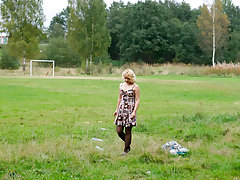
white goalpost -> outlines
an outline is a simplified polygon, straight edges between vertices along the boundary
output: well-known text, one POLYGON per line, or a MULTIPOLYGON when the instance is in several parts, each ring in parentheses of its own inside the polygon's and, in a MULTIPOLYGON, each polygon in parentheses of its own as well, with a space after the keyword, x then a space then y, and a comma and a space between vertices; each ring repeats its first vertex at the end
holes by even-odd
POLYGON ((33 67, 32 63, 35 62, 45 62, 52 63, 52 69, 53 67, 52 75, 54 78, 54 73, 55 61, 53 60, 30 60, 30 77, 32 77, 32 73, 33 67))

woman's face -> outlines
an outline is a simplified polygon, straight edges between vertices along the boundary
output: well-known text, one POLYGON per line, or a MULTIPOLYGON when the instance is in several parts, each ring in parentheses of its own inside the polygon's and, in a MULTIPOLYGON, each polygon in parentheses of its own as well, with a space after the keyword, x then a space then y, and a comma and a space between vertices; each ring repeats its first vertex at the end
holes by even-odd
POLYGON ((124 78, 126 83, 129 84, 134 84, 130 81, 132 80, 128 77, 126 77, 124 78))

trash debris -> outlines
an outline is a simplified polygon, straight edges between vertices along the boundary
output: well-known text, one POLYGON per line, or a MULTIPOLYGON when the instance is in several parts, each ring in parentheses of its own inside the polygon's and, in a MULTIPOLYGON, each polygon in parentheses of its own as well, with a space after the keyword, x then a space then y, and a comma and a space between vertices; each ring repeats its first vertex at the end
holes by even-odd
POLYGON ((175 141, 171 141, 169 142, 168 142, 162 146, 162 149, 166 150, 177 149, 177 147, 182 146, 180 145, 175 141))
POLYGON ((48 159, 49 157, 47 155, 41 154, 41 157, 44 159, 48 159))
POLYGON ((89 124, 91 122, 85 122, 83 123, 89 124))
POLYGON ((147 171, 146 174, 150 175, 151 173, 151 171, 147 171))
POLYGON ((180 147, 182 146, 175 141, 171 141, 169 142, 168 142, 162 146, 162 149, 169 151, 172 155, 178 155, 176 154, 183 155, 184 155, 188 153, 189 151, 189 149, 188 148, 180 147))
POLYGON ((92 138, 92 140, 99 141, 103 142, 102 141, 104 140, 96 138, 92 138))
POLYGON ((98 121, 98 123, 101 123, 103 121, 98 121))
POLYGON ((169 152, 173 155, 177 155, 178 154, 178 150, 176 149, 171 149, 169 152))
POLYGON ((189 149, 188 148, 178 147, 178 152, 176 152, 180 155, 183 155, 189 152, 189 149))
POLYGON ((104 130, 108 130, 110 129, 102 128, 100 129, 104 130))
POLYGON ((99 147, 100 146, 96 146, 96 148, 102 151, 104 151, 104 149, 99 147))

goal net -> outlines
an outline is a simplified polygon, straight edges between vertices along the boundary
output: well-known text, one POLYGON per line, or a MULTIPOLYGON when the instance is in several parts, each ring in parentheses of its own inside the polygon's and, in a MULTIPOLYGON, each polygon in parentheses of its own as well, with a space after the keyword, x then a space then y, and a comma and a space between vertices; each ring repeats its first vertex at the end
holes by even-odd
POLYGON ((54 77, 54 73, 55 61, 53 60, 30 60, 30 77, 34 75, 33 74, 36 76, 50 76, 54 77))

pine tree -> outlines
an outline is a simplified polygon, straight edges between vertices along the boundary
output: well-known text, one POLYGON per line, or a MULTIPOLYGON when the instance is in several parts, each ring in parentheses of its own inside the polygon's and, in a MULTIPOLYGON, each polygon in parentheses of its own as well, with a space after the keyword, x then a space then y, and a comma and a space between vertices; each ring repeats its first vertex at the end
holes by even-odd
POLYGON ((64 9, 59 13, 54 16, 51 21, 48 29, 49 33, 49 37, 50 39, 59 35, 56 34, 60 34, 60 36, 65 36, 68 30, 67 28, 67 24, 70 12, 70 8, 68 7, 67 7, 64 9))

